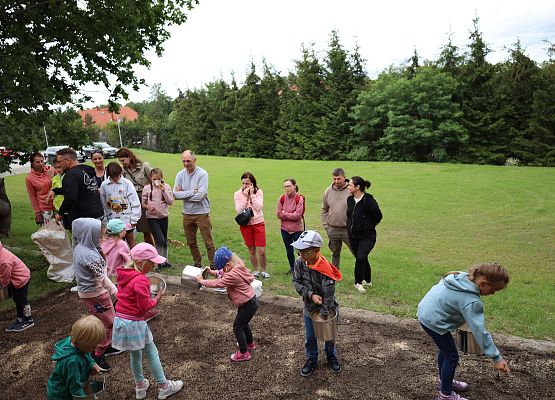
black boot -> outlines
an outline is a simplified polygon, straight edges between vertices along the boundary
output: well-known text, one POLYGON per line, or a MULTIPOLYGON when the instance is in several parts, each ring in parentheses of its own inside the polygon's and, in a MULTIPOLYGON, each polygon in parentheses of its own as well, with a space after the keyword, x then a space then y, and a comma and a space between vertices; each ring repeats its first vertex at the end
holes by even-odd
POLYGON ((311 359, 309 358, 301 369, 301 375, 305 377, 310 376, 317 367, 317 360, 311 359))

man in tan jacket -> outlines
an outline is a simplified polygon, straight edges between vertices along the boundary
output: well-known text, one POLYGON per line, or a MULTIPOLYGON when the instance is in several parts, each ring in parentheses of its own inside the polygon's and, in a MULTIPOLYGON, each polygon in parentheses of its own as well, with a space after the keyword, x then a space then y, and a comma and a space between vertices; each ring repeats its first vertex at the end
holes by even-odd
POLYGON ((340 266, 340 255, 343 241, 352 253, 347 232, 346 221, 347 199, 350 194, 348 187, 348 179, 346 179, 344 170, 341 168, 337 168, 332 171, 333 184, 325 190, 323 197, 321 212, 321 217, 322 223, 327 233, 329 240, 328 246, 332 253, 332 264, 339 268, 340 266))

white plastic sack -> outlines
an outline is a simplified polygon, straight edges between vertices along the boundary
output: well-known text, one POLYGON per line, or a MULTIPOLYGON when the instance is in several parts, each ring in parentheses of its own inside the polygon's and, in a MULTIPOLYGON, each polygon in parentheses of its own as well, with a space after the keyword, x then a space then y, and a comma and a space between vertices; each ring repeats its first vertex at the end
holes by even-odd
POLYGON ((251 281, 251 287, 252 287, 256 297, 259 298, 261 297, 263 292, 262 283, 260 280, 255 279, 252 283, 251 281))
POLYGON ((65 230, 65 229, 53 219, 39 230, 31 235, 32 240, 38 245, 50 265, 47 272, 47 277, 52 280, 58 282, 73 282, 75 275, 75 269, 73 263, 73 251, 65 230))

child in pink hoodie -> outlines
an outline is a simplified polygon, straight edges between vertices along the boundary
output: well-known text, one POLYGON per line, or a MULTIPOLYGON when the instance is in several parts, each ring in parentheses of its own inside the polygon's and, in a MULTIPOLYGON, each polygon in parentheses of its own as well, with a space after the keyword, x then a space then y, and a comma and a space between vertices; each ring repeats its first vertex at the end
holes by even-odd
POLYGON ((108 237, 102 240, 101 245, 102 250, 106 257, 107 269, 108 276, 115 276, 117 269, 125 266, 131 259, 129 246, 124 239, 126 235, 126 225, 121 219, 113 219, 108 222, 106 232, 108 237))
POLYGON ((0 286, 7 287, 11 294, 16 305, 17 315, 16 321, 9 327, 4 330, 7 332, 20 332, 34 326, 34 322, 31 313, 31 308, 27 299, 30 276, 30 271, 24 263, 15 255, 3 247, 0 241, 0 286))
POLYGON ((250 351, 256 349, 256 344, 254 343, 253 336, 249 323, 258 309, 259 303, 251 286, 254 278, 241 259, 226 247, 222 246, 215 252, 214 259, 214 266, 217 271, 208 270, 212 276, 218 276, 218 271, 223 270, 223 275, 215 280, 204 280, 201 275, 197 276, 199 283, 208 288, 227 288, 228 295, 232 303, 239 309, 235 320, 233 326, 234 333, 237 339, 237 344, 240 350, 233 353, 230 357, 233 362, 247 361, 251 359, 250 351))

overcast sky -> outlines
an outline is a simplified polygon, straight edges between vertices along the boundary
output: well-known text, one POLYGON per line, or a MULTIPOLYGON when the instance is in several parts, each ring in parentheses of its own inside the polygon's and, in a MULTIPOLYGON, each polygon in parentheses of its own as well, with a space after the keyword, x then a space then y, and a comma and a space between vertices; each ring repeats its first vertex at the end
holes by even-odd
MULTIPOLYGON (((474 16, 481 18, 479 26, 485 41, 493 51, 489 58, 490 63, 507 59, 506 48, 512 46, 518 38, 530 57, 538 62, 547 59, 545 39, 555 43, 555 0, 431 0, 411 1, 391 0, 380 2, 368 0, 257 0, 200 0, 200 4, 189 13, 188 21, 184 25, 171 28, 172 37, 165 44, 165 51, 161 59, 149 52, 148 57, 152 64, 150 70, 138 67, 137 72, 150 85, 160 83, 167 94, 174 98, 180 90, 197 88, 220 77, 229 82, 233 71, 239 83, 243 81, 251 59, 259 66, 263 57, 278 71, 285 75, 294 69, 294 61, 301 57, 301 46, 313 44, 322 56, 328 46, 330 32, 337 29, 343 47, 350 52, 358 42, 361 54, 366 60, 366 71, 372 78, 390 65, 399 65, 412 56, 415 47, 422 59, 436 59, 450 32, 454 43, 465 51, 474 16)), ((88 87, 97 104, 106 102, 107 92, 101 88, 88 87)), ((150 87, 143 87, 141 91, 130 93, 130 101, 142 101, 149 98, 150 87)))

